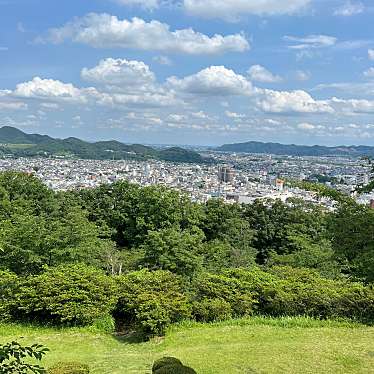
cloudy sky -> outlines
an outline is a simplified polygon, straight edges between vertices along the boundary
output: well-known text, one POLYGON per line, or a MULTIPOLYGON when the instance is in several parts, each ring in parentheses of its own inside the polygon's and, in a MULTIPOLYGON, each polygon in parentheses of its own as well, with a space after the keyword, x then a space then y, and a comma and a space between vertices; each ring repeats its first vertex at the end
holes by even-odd
POLYGON ((27 132, 41 133, 59 137, 77 136, 88 140, 117 139, 126 142, 210 145, 250 140, 275 141, 286 143, 337 145, 365 144, 374 146, 374 0, 56 0, 0 0, 0 125, 15 126, 27 132))

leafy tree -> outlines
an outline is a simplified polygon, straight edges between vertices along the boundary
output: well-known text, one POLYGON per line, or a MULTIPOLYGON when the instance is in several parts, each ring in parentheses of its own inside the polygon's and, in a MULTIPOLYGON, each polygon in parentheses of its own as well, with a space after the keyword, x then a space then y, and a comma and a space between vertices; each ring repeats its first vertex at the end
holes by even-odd
POLYGON ((155 186, 142 188, 124 181, 120 181, 112 185, 105 185, 93 190, 86 190, 79 193, 82 205, 89 213, 89 219, 98 225, 103 226, 110 230, 112 239, 121 247, 137 247, 143 243, 149 231, 156 231, 176 226, 180 226, 183 229, 188 229, 198 224, 202 213, 199 205, 192 203, 188 197, 174 190, 159 186, 155 186))
POLYGON ((332 217, 330 223, 330 234, 332 238, 332 242, 333 248, 342 262, 348 263, 349 267, 349 273, 368 282, 374 282, 374 211, 368 207, 355 204, 343 204, 332 217))
POLYGON ((181 230, 177 228, 170 228, 157 231, 150 231, 147 236, 144 243, 141 247, 141 250, 144 251, 144 265, 154 270, 159 269, 168 270, 177 274, 191 277, 201 268, 202 262, 202 257, 198 254, 201 253, 202 243, 204 236, 202 232, 198 229, 192 233, 186 230, 181 230))
POLYGON ((1 267, 8 269, 18 274, 34 274, 40 272, 44 265, 52 266, 64 263, 84 262, 88 264, 100 265, 100 253, 106 248, 112 246, 110 242, 99 239, 96 226, 88 221, 83 212, 78 208, 72 207, 58 210, 49 215, 45 214, 36 216, 26 212, 22 214, 13 214, 9 219, 0 221, 0 245, 2 249, 0 253, 1 267))
POLYGON ((332 248, 330 240, 323 239, 319 243, 315 243, 309 237, 301 235, 296 235, 294 236, 290 235, 289 240, 297 249, 293 252, 289 254, 279 255, 275 253, 270 255, 269 265, 275 264, 276 265, 290 266, 296 268, 307 268, 314 269, 320 272, 321 275, 330 278, 340 278, 343 267, 337 260, 336 255, 332 248))
POLYGON ((42 183, 39 179, 34 176, 24 173, 12 171, 9 171, 0 173, 0 187, 3 192, 0 192, 0 197, 6 191, 7 200, 11 203, 13 209, 20 208, 26 208, 31 210, 34 214, 38 214, 44 211, 48 211, 53 208, 53 200, 54 192, 42 183))
POLYGON ((311 242, 322 243, 327 237, 326 229, 328 216, 321 207, 306 203, 298 199, 290 199, 286 204, 279 200, 273 201, 257 201, 252 205, 246 206, 245 211, 245 216, 250 225, 256 232, 253 245, 258 251, 257 261, 261 264, 267 263, 272 252, 280 255, 292 253, 299 250, 300 246, 297 240, 289 240, 292 238, 301 237, 308 238, 311 242))
MULTIPOLYGON (((220 262, 226 262, 227 266, 239 267, 242 266, 248 266, 254 263, 257 255, 257 250, 253 247, 253 243, 255 232, 250 226, 243 216, 243 208, 237 204, 229 205, 218 199, 213 199, 208 201, 204 208, 205 215, 200 225, 206 236, 207 242, 207 251, 208 255, 217 243, 223 243, 217 247, 218 253, 222 253, 225 258, 225 256, 222 251, 225 244, 226 248, 226 258, 229 253, 229 259, 224 259, 220 262)), ((217 259, 217 255, 213 256, 217 259)))
POLYGON ((17 342, 13 341, 13 342, 1 345, 0 346, 0 374, 26 374, 31 372, 37 374, 45 374, 46 370, 39 365, 30 364, 27 358, 32 358, 41 361, 43 357, 49 350, 49 349, 39 344, 35 344, 31 346, 23 346, 17 342))

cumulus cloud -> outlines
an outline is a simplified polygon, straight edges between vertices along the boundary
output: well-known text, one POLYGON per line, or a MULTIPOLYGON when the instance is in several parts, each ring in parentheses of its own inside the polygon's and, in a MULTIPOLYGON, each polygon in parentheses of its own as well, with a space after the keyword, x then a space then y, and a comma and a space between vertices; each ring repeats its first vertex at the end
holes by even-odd
POLYGON ((240 34, 236 34, 224 36, 219 34, 210 37, 206 35, 195 31, 191 28, 171 31, 169 25, 155 20, 148 22, 136 17, 130 20, 122 20, 114 16, 107 14, 101 14, 91 13, 82 18, 77 18, 70 22, 59 28, 50 29, 46 38, 39 39, 38 41, 43 42, 61 43, 68 39, 78 43, 86 44, 96 48, 118 48, 168 52, 174 53, 199 54, 217 54, 229 52, 242 52, 248 50, 250 47, 249 43, 244 36, 240 34))
POLYGON ((374 67, 372 67, 370 68, 364 72, 364 76, 368 78, 374 78, 374 67))
POLYGON ((253 88, 252 84, 244 76, 237 74, 232 70, 228 69, 223 66, 212 66, 193 75, 180 79, 176 77, 172 77, 168 79, 168 85, 174 89, 180 91, 193 94, 215 96, 219 96, 242 95, 247 96, 252 94, 253 88))
POLYGON ((278 83, 282 81, 282 77, 275 75, 268 70, 264 67, 260 65, 252 65, 248 71, 249 76, 252 81, 256 81, 266 83, 278 83))
POLYGON ((112 86, 122 87, 124 89, 133 89, 140 90, 143 86, 147 86, 154 83, 156 79, 154 74, 150 69, 148 65, 141 61, 131 61, 124 59, 120 59, 106 58, 108 59, 101 60, 98 65, 90 69, 85 67, 80 74, 83 80, 97 84, 111 87, 112 86))
POLYGON ((334 15, 337 16, 342 16, 347 17, 352 16, 363 13, 365 9, 365 7, 362 2, 357 2, 347 1, 345 4, 334 11, 334 15))
POLYGON ((335 97, 330 100, 330 102, 338 107, 342 113, 349 114, 357 113, 368 114, 374 113, 374 100, 360 99, 339 99, 335 97))
POLYGON ((374 60, 374 50, 373 49, 369 49, 368 52, 368 56, 370 60, 374 60))
POLYGON ((161 90, 152 90, 141 92, 130 92, 124 93, 120 92, 100 91, 94 87, 84 88, 78 88, 69 83, 64 83, 60 81, 36 77, 31 81, 21 83, 17 85, 15 90, 8 95, 20 99, 30 99, 43 101, 43 106, 47 102, 57 103, 60 105, 66 104, 87 105, 96 105, 114 108, 122 108, 131 106, 156 107, 179 105, 184 104, 179 100, 177 100, 172 92, 161 90))
POLYGON ((304 91, 298 90, 289 92, 287 91, 277 91, 265 89, 256 101, 258 107, 265 112, 272 113, 333 113, 334 109, 325 101, 319 101, 314 99, 311 95, 304 91))
POLYGON ((79 101, 84 100, 84 96, 82 91, 69 83, 64 83, 60 81, 56 80, 48 79, 43 79, 39 77, 35 77, 30 81, 18 84, 12 95, 23 98, 55 99, 61 99, 67 101, 79 101))
POLYGON ((311 0, 289 0, 285 1, 273 0, 184 0, 184 7, 187 12, 191 14, 207 18, 220 18, 225 20, 234 21, 244 15, 275 16, 278 15, 293 14, 301 10, 310 4, 311 0))
POLYGON ((289 49, 301 50, 322 48, 334 46, 337 42, 337 38, 331 36, 325 35, 310 35, 305 37, 285 36, 283 40, 294 43, 288 46, 289 49))

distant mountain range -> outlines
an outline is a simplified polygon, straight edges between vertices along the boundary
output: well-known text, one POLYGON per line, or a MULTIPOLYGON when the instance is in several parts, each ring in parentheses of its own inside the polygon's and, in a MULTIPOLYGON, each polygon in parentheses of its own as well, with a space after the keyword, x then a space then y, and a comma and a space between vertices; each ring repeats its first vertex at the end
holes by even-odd
POLYGON ((316 146, 287 145, 276 143, 267 143, 251 141, 250 142, 231 144, 227 144, 215 149, 218 151, 226 152, 245 153, 274 154, 277 155, 304 156, 349 156, 356 157, 369 156, 374 157, 374 147, 368 146, 343 146, 331 147, 314 145, 316 146))
POLYGON ((204 158, 197 152, 178 147, 174 147, 161 150, 139 144, 127 145, 117 141, 102 141, 93 143, 84 141, 73 137, 65 139, 57 139, 46 135, 32 134, 27 134, 20 130, 13 127, 5 126, 0 128, 0 155, 12 155, 16 157, 49 156, 58 156, 73 157, 87 159, 134 159, 139 160, 156 159, 173 162, 202 163, 211 161, 204 158))

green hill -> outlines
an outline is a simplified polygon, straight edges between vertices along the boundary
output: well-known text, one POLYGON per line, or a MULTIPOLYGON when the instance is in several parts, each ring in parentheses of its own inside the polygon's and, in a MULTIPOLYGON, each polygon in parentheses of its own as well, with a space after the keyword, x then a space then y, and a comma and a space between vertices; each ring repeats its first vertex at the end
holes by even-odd
POLYGON ((85 159, 97 159, 101 160, 110 159, 134 159, 138 160, 155 159, 180 163, 184 162, 189 163, 204 163, 210 161, 205 159, 197 152, 177 147, 161 150, 139 144, 129 145, 113 140, 109 141, 87 142, 77 138, 71 137, 64 139, 57 139, 45 135, 33 134, 27 134, 18 129, 8 126, 0 127, 0 154, 10 154, 16 157, 51 156, 60 156, 73 157, 85 159))
POLYGON ((366 146, 343 146, 331 147, 314 145, 316 146, 305 146, 292 144, 288 145, 276 143, 267 143, 252 141, 249 142, 232 144, 226 144, 216 149, 216 150, 224 152, 251 153, 283 155, 298 156, 351 156, 355 157, 366 156, 374 156, 374 147, 366 146))

